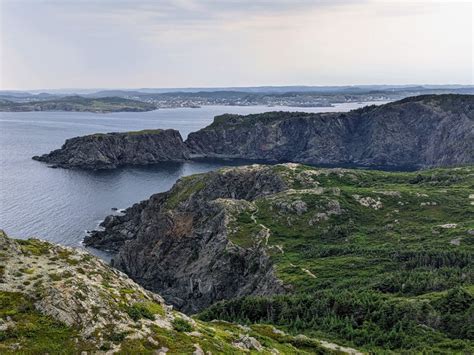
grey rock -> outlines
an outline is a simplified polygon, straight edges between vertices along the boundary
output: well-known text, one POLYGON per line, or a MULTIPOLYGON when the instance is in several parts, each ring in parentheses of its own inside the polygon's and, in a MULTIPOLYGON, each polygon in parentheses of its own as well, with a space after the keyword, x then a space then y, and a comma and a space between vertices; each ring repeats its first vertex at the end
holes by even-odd
POLYGON ((170 191, 153 195, 150 199, 137 204, 125 211, 124 216, 108 216, 104 222, 105 231, 92 233, 84 242, 88 246, 115 251, 113 265, 123 271, 144 287, 158 293, 177 308, 188 313, 194 313, 219 300, 248 295, 266 295, 282 293, 286 291, 282 283, 276 276, 271 262, 263 246, 244 248, 233 244, 228 238, 227 224, 229 220, 228 200, 237 201, 245 200, 251 201, 258 197, 275 193, 287 189, 286 185, 282 178, 270 168, 262 165, 229 169, 222 169, 216 172, 184 178, 178 181, 170 191))
POLYGON ((179 131, 169 129, 167 130, 149 130, 134 132, 118 133, 96 134, 68 139, 62 147, 47 154, 33 157, 36 160, 52 164, 56 167, 90 169, 111 169, 126 165, 146 165, 166 161, 182 161, 189 158, 188 150, 183 141, 179 131))
POLYGON ((193 157, 233 158, 263 160, 271 162, 282 161, 314 164, 374 166, 415 167, 451 166, 474 163, 474 95, 426 95, 408 98, 380 106, 371 106, 344 113, 326 113, 274 112, 244 116, 236 115, 224 115, 216 117, 213 124, 189 135, 186 143, 193 157))
POLYGON ((242 335, 238 340, 233 343, 233 345, 243 350, 252 350, 261 351, 263 347, 262 346, 258 340, 253 337, 246 335, 242 335))

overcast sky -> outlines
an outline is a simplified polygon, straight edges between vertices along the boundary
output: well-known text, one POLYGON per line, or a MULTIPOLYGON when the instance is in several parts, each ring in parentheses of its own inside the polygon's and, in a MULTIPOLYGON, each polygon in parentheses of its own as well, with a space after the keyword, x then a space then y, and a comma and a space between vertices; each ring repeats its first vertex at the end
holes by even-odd
POLYGON ((349 0, 147 0, 0 0, 0 61, 0 89, 187 87, 224 86, 380 84, 428 83, 433 84, 473 84, 473 1, 349 0))

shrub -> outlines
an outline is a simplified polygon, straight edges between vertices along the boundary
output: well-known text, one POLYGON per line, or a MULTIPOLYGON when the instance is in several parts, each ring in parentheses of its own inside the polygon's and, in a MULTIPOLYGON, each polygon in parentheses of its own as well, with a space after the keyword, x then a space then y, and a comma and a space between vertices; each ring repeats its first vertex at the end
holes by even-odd
POLYGON ((186 320, 182 318, 176 317, 172 322, 172 324, 175 330, 181 332, 188 332, 192 331, 192 325, 186 320))
POLYGON ((127 307, 126 312, 132 319, 136 321, 142 318, 153 320, 155 319, 155 314, 164 315, 164 311, 161 305, 157 303, 151 302, 140 302, 134 304, 131 306, 127 307))

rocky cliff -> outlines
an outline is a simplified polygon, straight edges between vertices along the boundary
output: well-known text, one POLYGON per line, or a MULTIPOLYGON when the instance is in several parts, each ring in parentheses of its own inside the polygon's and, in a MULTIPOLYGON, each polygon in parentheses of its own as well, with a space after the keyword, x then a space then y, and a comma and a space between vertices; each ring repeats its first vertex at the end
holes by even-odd
POLYGON ((174 354, 239 354, 248 352, 267 354, 289 353, 304 354, 358 353, 352 349, 343 348, 339 351, 331 351, 336 345, 308 338, 288 335, 270 326, 258 325, 250 327, 223 322, 202 322, 175 311, 159 296, 142 288, 125 275, 84 251, 55 245, 35 239, 23 240, 10 239, 0 230, 0 353, 5 354, 174 354))
POLYGON ((189 157, 187 148, 177 130, 168 129, 166 130, 146 130, 133 132, 100 134, 96 134, 68 139, 61 149, 55 150, 48 154, 33 157, 33 159, 51 164, 57 167, 91 169, 110 169, 126 165, 144 165, 153 164, 164 161, 182 161, 189 157))
POLYGON ((362 166, 426 167, 460 165, 474 162, 474 95, 427 95, 408 98, 384 105, 367 107, 345 113, 323 113, 319 114, 303 113, 274 112, 244 116, 236 115, 224 115, 216 117, 213 124, 197 132, 190 134, 186 143, 194 157, 209 157, 254 159, 270 161, 287 161, 311 164, 328 164, 332 165, 351 164, 362 166))
MULTIPOLYGON (((142 285, 149 289, 160 293, 169 302, 183 310, 192 313, 202 309, 219 300, 246 295, 267 295, 285 292, 285 288, 275 275, 273 267, 262 243, 248 248, 242 247, 230 241, 228 235, 233 216, 241 210, 252 208, 252 201, 256 198, 283 190, 287 187, 281 177, 270 168, 256 166, 237 169, 226 169, 216 172, 183 178, 168 192, 153 195, 150 199, 133 206, 122 216, 108 216, 102 225, 106 231, 95 232, 83 242, 87 245, 116 252, 113 265, 125 272, 142 285)), ((265 232, 260 237, 265 240, 265 232)))
POLYGON ((184 144, 177 130, 160 130, 120 133, 98 134, 68 139, 62 148, 34 159, 47 162, 59 167, 71 167, 87 169, 113 168, 123 165, 147 165, 162 161, 178 161, 190 158, 234 158, 274 162, 296 162, 318 165, 348 165, 422 168, 426 167, 462 165, 474 162, 474 95, 427 95, 408 98, 380 106, 372 106, 344 113, 321 113, 273 112, 244 116, 228 114, 216 117, 213 123, 197 132, 191 133, 184 144))

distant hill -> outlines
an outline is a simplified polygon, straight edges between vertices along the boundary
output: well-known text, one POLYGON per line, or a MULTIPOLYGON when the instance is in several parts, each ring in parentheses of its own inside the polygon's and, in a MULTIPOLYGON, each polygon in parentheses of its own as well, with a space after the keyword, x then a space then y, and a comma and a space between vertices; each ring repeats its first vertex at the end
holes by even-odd
MULTIPOLYGON (((104 113, 111 112, 141 112, 155 110, 156 106, 152 104, 140 101, 117 97, 92 98, 88 98, 80 96, 68 96, 66 97, 34 101, 22 102, 16 102, 4 99, 0 101, 0 111, 15 112, 40 111, 61 111, 90 112, 104 113)), ((49 94, 41 94, 42 97, 49 94)))

